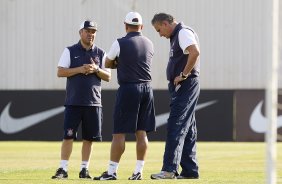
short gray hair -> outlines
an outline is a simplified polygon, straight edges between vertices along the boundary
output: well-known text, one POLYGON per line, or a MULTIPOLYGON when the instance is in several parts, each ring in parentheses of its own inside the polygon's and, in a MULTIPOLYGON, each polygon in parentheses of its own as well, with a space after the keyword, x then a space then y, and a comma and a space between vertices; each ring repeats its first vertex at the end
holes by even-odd
POLYGON ((153 25, 158 22, 167 21, 168 21, 169 25, 170 24, 174 21, 175 21, 175 19, 172 15, 165 13, 157 13, 157 15, 156 13, 151 21, 152 26, 153 25))

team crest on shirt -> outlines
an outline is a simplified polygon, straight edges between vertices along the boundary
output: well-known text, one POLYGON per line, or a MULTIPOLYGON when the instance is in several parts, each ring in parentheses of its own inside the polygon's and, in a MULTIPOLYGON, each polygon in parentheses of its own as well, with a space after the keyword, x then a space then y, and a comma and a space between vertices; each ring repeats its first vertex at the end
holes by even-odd
POLYGON ((68 129, 67 132, 68 137, 69 136, 73 136, 73 129, 68 129))
POLYGON ((97 56, 95 56, 93 60, 94 60, 95 64, 99 64, 100 62, 100 58, 97 54, 97 56))

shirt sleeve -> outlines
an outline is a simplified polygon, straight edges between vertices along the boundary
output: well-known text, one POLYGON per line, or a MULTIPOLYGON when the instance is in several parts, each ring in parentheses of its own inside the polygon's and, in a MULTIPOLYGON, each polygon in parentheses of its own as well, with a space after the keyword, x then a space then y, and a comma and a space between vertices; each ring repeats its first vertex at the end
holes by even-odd
POLYGON ((196 39, 195 35, 191 30, 187 29, 181 29, 179 32, 178 38, 179 40, 179 44, 182 50, 183 50, 183 54, 189 54, 189 53, 186 49, 188 46, 193 45, 197 45, 198 43, 196 39))
POLYGON ((101 69, 103 69, 103 70, 108 72, 111 73, 111 70, 110 69, 105 67, 105 63, 107 55, 105 54, 107 53, 105 53, 102 59, 102 64, 101 69))
POLYGON ((120 52, 120 48, 119 44, 117 40, 115 40, 115 41, 112 45, 107 55, 107 58, 111 60, 115 60, 115 58, 119 56, 120 52))
POLYGON ((58 67, 69 68, 70 66, 70 53, 68 48, 65 48, 60 58, 58 65, 58 67))

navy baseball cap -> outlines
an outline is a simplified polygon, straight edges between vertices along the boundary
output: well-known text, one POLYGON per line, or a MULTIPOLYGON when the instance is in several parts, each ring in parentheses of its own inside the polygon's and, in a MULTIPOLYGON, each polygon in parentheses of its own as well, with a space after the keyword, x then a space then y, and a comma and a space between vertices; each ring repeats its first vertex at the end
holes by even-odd
POLYGON ((96 22, 88 20, 86 20, 81 23, 80 28, 79 30, 84 29, 92 29, 97 30, 97 26, 98 27, 96 22))

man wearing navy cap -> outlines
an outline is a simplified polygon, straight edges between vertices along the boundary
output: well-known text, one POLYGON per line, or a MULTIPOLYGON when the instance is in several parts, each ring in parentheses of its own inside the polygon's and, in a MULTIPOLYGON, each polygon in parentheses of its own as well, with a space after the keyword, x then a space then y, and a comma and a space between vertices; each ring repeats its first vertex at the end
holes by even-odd
POLYGON ((59 168, 51 179, 64 179, 68 178, 68 162, 72 151, 73 141, 77 136, 78 128, 81 122, 83 144, 81 152, 82 156, 81 170, 79 174, 79 178, 91 179, 88 169, 90 157, 92 149, 92 141, 101 141, 102 139, 101 133, 102 119, 101 88, 101 80, 108 81, 110 80, 111 76, 110 70, 105 68, 105 61, 106 55, 104 51, 96 46, 94 43, 97 31, 97 23, 87 20, 82 22, 79 28, 80 40, 78 43, 64 49, 58 64, 58 69, 57 73, 58 77, 67 77, 65 105, 64 120, 64 137, 61 148, 61 160, 59 168))
POLYGON ((160 173, 150 175, 152 179, 173 179, 177 177, 177 179, 195 179, 199 178, 198 165, 196 157, 196 146, 197 132, 195 114, 195 109, 198 99, 200 91, 199 76, 200 70, 199 57, 200 53, 198 36, 195 31, 181 22, 179 24, 171 15, 164 13, 158 13, 153 18, 151 22, 155 29, 160 35, 170 40, 170 49, 169 60, 166 71, 169 84, 169 90, 171 98, 170 107, 170 113, 167 124, 167 135, 164 155, 163 158, 163 165, 160 173), (178 172, 179 164, 182 170, 179 176, 178 172))
POLYGON ((136 12, 129 12, 126 16, 124 21, 126 33, 126 36, 118 39, 113 43, 106 59, 106 67, 113 68, 117 68, 117 75, 119 86, 116 96, 116 101, 114 113, 114 126, 110 157, 108 170, 98 177, 94 177, 94 180, 117 180, 117 172, 120 159, 125 150, 125 134, 135 134, 136 138, 136 144, 137 160, 135 169, 131 177, 127 178, 130 180, 141 180, 148 143, 147 132, 155 131, 156 127, 155 122, 155 115, 153 91, 150 84, 151 80, 151 71, 152 59, 154 51, 152 42, 146 37, 141 34, 142 26, 142 18, 140 14, 136 12))

